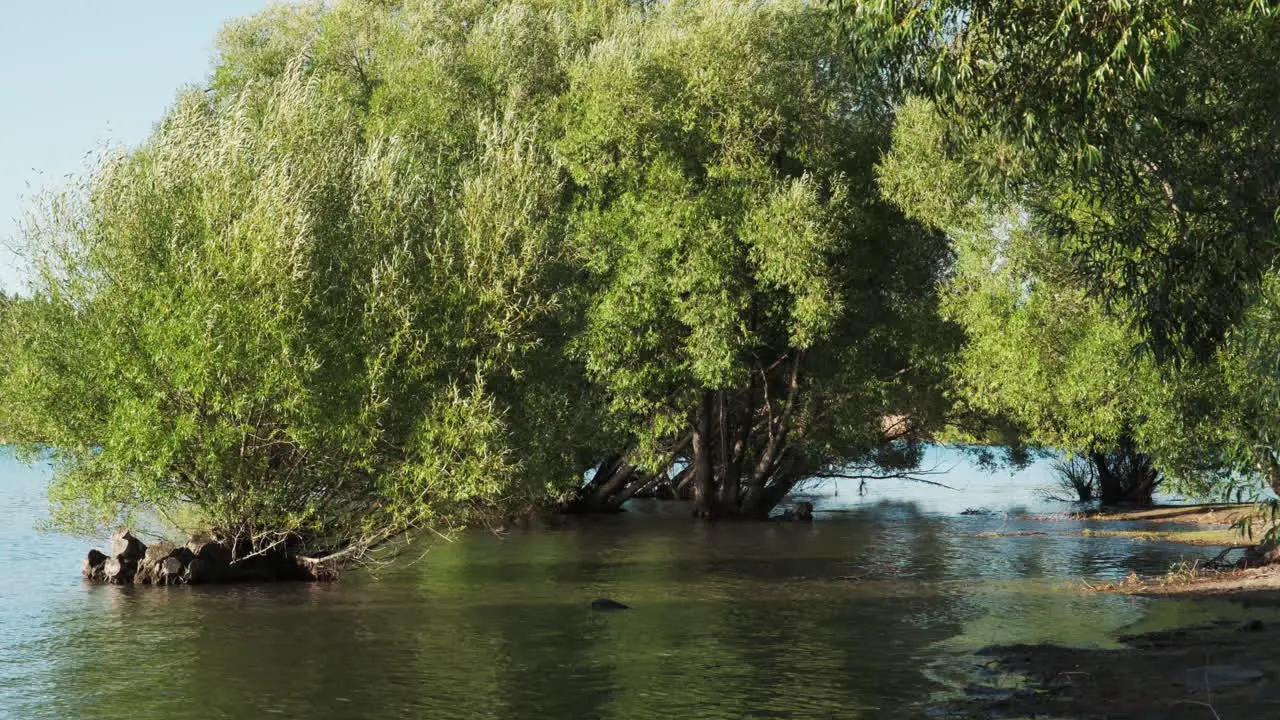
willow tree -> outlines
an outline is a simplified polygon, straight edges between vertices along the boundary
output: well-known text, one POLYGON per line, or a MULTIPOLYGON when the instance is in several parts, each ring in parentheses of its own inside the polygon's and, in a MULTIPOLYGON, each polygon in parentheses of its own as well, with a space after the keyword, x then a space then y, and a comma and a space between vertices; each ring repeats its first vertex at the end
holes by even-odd
POLYGON ((579 195, 572 216, 572 242, 589 274, 585 327, 574 348, 607 397, 610 425, 632 442, 600 466, 586 497, 608 507, 642 484, 652 484, 680 467, 693 488, 698 514, 764 516, 802 480, 913 465, 918 449, 903 436, 922 433, 940 420, 942 360, 957 336, 937 315, 938 282, 951 256, 944 236, 913 222, 879 198, 872 167, 888 143, 893 114, 882 74, 857 71, 831 36, 825 13, 807 2, 666 2, 621 18, 591 50, 570 66, 560 152, 579 195), (886 417, 910 418, 889 431, 886 417))
MULTIPOLYGON (((1169 463, 1199 469, 1202 478, 1255 475, 1277 456, 1263 389, 1270 387, 1264 327, 1274 312, 1273 276, 1280 195, 1280 165, 1273 160, 1280 138, 1276 75, 1268 69, 1280 58, 1280 20, 1275 3, 1257 0, 1080 2, 1061 0, 1009 3, 974 0, 893 3, 834 0, 829 4, 844 29, 852 56, 874 64, 931 102, 941 130, 941 153, 958 168, 951 176, 963 197, 996 207, 1013 207, 1055 259, 1060 285, 1085 293, 1104 323, 1114 324, 1139 365, 1155 360, 1162 379, 1153 390, 1175 389, 1152 415, 1164 430, 1146 433, 1169 463)), ((1072 316, 1070 302, 1055 312, 1072 316)))
POLYGON ((580 368, 562 352, 572 321, 576 270, 563 242, 571 194, 544 134, 568 81, 567 63, 584 52, 606 10, 587 3, 351 2, 322 6, 284 6, 227 27, 210 87, 183 93, 144 144, 104 158, 83 186, 52 199, 26 229, 36 268, 30 299, 5 316, 5 431, 12 438, 52 449, 57 474, 52 495, 62 520, 81 527, 122 522, 144 511, 190 508, 239 550, 257 552, 283 545, 298 553, 352 555, 408 529, 453 521, 477 510, 537 502, 581 474, 597 423, 580 368))
POLYGON ((1145 342, 1161 359, 1209 358, 1254 301, 1275 258, 1276 211, 1280 204, 1280 165, 1273 161, 1280 139, 1280 81, 1270 69, 1280 58, 1280 18, 1276 3, 1263 0, 1121 0, 1103 3, 1051 0, 1012 3, 989 0, 882 2, 831 0, 854 55, 877 65, 932 101, 945 122, 949 143, 969 161, 968 172, 1014 194, 1035 211, 1051 240, 1069 252, 1078 276, 1093 292, 1127 305, 1145 342), (1007 155, 978 155, 972 148, 992 138, 1017 151, 1017 163, 1007 155))

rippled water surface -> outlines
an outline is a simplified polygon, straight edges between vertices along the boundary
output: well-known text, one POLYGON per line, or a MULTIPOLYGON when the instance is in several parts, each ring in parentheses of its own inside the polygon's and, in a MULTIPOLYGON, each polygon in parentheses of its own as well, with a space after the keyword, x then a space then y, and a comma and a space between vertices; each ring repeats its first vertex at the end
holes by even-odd
POLYGON ((936 450, 954 490, 881 482, 860 497, 854 484, 827 489, 814 524, 695 523, 671 504, 638 504, 631 512, 555 530, 496 536, 479 531, 426 547, 375 577, 348 575, 338 584, 257 587, 121 588, 83 585, 76 572, 87 541, 34 531, 44 510, 45 467, 25 468, 0 455, 0 718, 30 719, 411 718, 912 718, 954 693, 973 673, 972 650, 993 643, 1041 641, 1113 645, 1118 632, 1181 624, 1232 612, 1214 604, 1146 601, 1073 592, 1068 585, 1079 578, 1110 578, 1165 569, 1180 557, 1208 557, 1215 549, 1071 536, 1083 523, 1016 520, 1023 511, 1064 510, 1036 500, 1036 489, 1048 483, 1042 466, 1016 475, 980 473, 949 450, 936 450), (591 612, 590 600, 608 596, 634 606, 629 612, 591 612), (959 515, 973 505, 993 509, 992 515, 959 515), (989 536, 1020 531, 1047 532, 1036 536, 989 536))

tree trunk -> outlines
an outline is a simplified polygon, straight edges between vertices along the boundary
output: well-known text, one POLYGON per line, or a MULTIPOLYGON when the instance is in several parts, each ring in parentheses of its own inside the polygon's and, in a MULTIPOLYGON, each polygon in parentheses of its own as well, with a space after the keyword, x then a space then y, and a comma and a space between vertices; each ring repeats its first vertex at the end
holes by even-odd
POLYGON ((784 473, 780 473, 766 489, 763 495, 762 500, 754 510, 756 514, 762 517, 767 517, 772 510, 782 501, 798 482, 799 478, 794 478, 784 473))
POLYGON ((718 413, 719 411, 720 479, 720 504, 723 509, 732 512, 738 508, 739 502, 739 490, 740 474, 735 456, 736 447, 731 446, 730 439, 733 414, 729 412, 724 391, 720 391, 718 413))
POLYGON ((1149 455, 1140 451, 1132 439, 1122 437, 1116 448, 1108 452, 1090 451, 1089 457, 1097 470, 1099 497, 1100 505, 1130 504, 1143 505, 1152 505, 1154 491, 1161 481, 1160 472, 1155 468, 1149 455))
POLYGON ((607 482, 593 493, 588 500, 588 504, 592 509, 607 510, 617 510, 617 505, 612 502, 612 498, 622 492, 635 474, 635 468, 630 463, 622 461, 616 468, 607 482))
POLYGON ((698 517, 709 518, 713 516, 715 508, 715 493, 709 430, 710 418, 712 411, 712 396, 710 391, 704 391, 700 401, 692 435, 694 477, 693 481, 694 491, 695 513, 698 517))
POLYGON ((1096 469, 1098 480, 1099 500, 1102 505, 1110 505, 1120 503, 1123 495, 1123 491, 1119 477, 1112 470, 1111 465, 1105 453, 1094 451, 1088 454, 1096 469))
POLYGON ((613 456, 601 462, 592 478, 579 492, 577 497, 563 508, 563 512, 574 513, 609 512, 617 510, 621 502, 614 502, 615 497, 627 488, 627 484, 634 475, 634 467, 623 460, 621 456, 613 456))

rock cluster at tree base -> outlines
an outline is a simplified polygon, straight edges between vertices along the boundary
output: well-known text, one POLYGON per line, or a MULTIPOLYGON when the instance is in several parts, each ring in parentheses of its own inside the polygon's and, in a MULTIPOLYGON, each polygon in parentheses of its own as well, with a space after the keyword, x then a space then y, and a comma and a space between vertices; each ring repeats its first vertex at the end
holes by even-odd
POLYGON ((99 583, 119 585, 171 585, 243 582, 310 581, 332 578, 333 574, 300 557, 292 556, 284 551, 274 551, 233 558, 232 550, 225 544, 209 537, 192 537, 185 546, 163 541, 147 546, 125 529, 121 529, 112 536, 108 554, 92 548, 83 562, 82 573, 86 579, 99 583))

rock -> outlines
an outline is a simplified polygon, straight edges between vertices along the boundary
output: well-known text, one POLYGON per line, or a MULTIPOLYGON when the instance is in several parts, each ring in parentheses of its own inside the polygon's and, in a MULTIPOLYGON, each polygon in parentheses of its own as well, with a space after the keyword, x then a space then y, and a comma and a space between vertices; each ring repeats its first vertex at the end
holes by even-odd
POLYGON ((122 561, 129 560, 136 561, 143 558, 147 549, 146 545, 131 534, 127 528, 121 528, 112 536, 109 555, 122 561))
POLYGON ((174 558, 178 560, 185 566, 195 557, 195 553, 185 546, 177 546, 169 553, 167 557, 174 558))
POLYGON ((1188 688, 1197 691, 1203 691, 1215 689, 1231 685, 1237 685, 1253 682, 1262 678, 1264 674, 1261 670, 1237 665, 1211 665, 1185 671, 1186 684, 1188 688))
POLYGON ((1262 620, 1255 618, 1247 619, 1235 626, 1235 630, 1239 632, 1255 632, 1264 630, 1265 626, 1262 620))
POLYGON ((1273 684, 1269 684, 1260 689, 1254 698, 1254 702, 1261 703, 1271 703, 1273 704, 1280 703, 1280 685, 1273 684))
POLYGON ((172 543, 161 541, 147 547, 142 559, 138 562, 138 569, 133 580, 135 584, 160 584, 159 567, 162 561, 168 558, 170 554, 176 550, 176 546, 172 543))
POLYGON ((599 611, 610 611, 630 609, 630 607, 622 603, 606 598, 602 598, 591 601, 591 609, 599 611))
POLYGON ((194 553, 198 553, 201 548, 206 544, 216 542, 210 534, 203 532, 197 532, 190 536, 187 543, 187 547, 194 553))
POLYGON ((176 546, 172 543, 164 541, 160 541, 146 548, 144 555, 144 562, 148 563, 157 564, 162 560, 168 557, 176 550, 176 546))
POLYGON ((813 503, 809 502, 796 502, 793 507, 793 515, 795 520, 804 522, 813 520, 813 503))
POLYGON ((172 543, 161 541, 147 548, 143 558, 139 563, 134 579, 134 584, 174 584, 182 582, 185 568, 194 558, 195 554, 187 546, 177 546, 172 543), (176 562, 177 572, 172 570, 176 562), (174 562, 166 564, 170 559, 174 562))
POLYGON ((102 572, 103 566, 108 558, 105 554, 95 549, 91 549, 83 563, 82 570, 83 576, 87 579, 102 579, 102 572))

